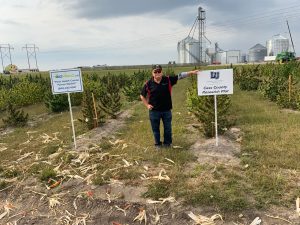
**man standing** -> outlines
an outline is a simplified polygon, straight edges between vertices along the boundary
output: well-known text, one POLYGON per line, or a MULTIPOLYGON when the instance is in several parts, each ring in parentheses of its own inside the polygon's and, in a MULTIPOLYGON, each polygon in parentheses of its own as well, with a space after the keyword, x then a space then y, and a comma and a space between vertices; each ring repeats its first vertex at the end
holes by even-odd
POLYGON ((152 129, 155 141, 155 146, 158 147, 164 146, 166 147, 170 147, 172 143, 172 115, 171 111, 172 107, 172 101, 171 96, 172 86, 176 84, 178 80, 185 78, 191 75, 195 75, 199 72, 196 70, 187 72, 183 72, 175 76, 167 76, 163 75, 161 65, 154 65, 152 68, 152 78, 146 82, 142 89, 140 97, 143 103, 149 111, 149 116, 152 129), (160 140, 160 120, 162 120, 164 129, 164 137, 163 144, 160 140))

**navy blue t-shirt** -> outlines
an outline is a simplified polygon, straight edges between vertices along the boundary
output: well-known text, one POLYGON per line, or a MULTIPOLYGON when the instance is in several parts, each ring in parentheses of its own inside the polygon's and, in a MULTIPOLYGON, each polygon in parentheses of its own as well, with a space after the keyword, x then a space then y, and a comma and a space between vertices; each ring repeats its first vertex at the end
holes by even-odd
POLYGON ((172 109, 172 103, 171 94, 169 89, 169 85, 173 86, 177 83, 178 77, 179 76, 163 76, 161 81, 160 83, 156 83, 153 78, 147 81, 143 87, 142 92, 141 90, 141 95, 148 99, 148 103, 153 106, 152 110, 161 111, 167 111, 172 109))

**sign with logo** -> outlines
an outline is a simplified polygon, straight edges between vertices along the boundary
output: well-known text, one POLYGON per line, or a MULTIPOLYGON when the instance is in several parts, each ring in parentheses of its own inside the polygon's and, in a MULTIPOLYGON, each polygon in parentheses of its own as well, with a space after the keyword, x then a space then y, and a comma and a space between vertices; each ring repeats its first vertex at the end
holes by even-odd
POLYGON ((81 70, 79 69, 70 69, 66 70, 60 70, 50 71, 50 76, 52 89, 52 93, 55 94, 69 93, 78 92, 83 92, 83 85, 82 81, 81 70))
POLYGON ((231 69, 223 69, 219 70, 213 70, 201 71, 198 73, 197 80, 198 94, 199 96, 216 95, 222 95, 233 94, 233 70, 231 69))

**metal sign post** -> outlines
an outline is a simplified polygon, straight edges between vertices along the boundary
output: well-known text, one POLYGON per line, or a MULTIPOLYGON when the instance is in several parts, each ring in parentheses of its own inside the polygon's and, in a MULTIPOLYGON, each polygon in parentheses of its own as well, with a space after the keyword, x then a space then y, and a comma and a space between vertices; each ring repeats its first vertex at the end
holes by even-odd
POLYGON ((197 80, 198 96, 209 96, 213 95, 214 97, 215 120, 215 130, 216 146, 218 146, 218 131, 217 110, 217 95, 224 95, 233 94, 233 70, 231 69, 222 69, 220 70, 213 70, 201 71, 198 73, 197 80))
POLYGON ((83 92, 83 85, 82 81, 81 70, 79 69, 65 69, 67 70, 62 70, 50 71, 50 76, 52 89, 52 93, 55 94, 62 94, 66 93, 68 94, 68 98, 70 113, 72 129, 74 144, 75 149, 77 148, 74 124, 72 109, 70 95, 70 93, 79 92, 83 92))
POLYGON ((215 114, 215 134, 216 142, 216 146, 218 146, 218 130, 217 115, 217 97, 218 96, 214 95, 214 100, 215 114))
POLYGON ((75 131, 74 124, 72 109, 70 95, 70 93, 66 93, 68 94, 68 98, 70 113, 72 127, 73 137, 74 145, 75 149, 77 148, 76 141, 75 131))

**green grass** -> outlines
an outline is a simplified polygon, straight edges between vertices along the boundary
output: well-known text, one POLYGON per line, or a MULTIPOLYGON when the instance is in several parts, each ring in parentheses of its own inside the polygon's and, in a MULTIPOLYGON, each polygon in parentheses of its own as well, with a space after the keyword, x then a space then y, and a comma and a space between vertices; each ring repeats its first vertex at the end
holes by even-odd
POLYGON ((300 118, 299 114, 293 113, 287 113, 280 110, 275 104, 264 99, 257 92, 243 92, 236 88, 233 97, 233 106, 237 120, 237 124, 245 134, 242 143, 242 155, 241 157, 243 164, 248 164, 249 168, 246 174, 247 180, 250 184, 252 194, 256 200, 256 204, 261 207, 271 204, 283 204, 287 205, 295 200, 294 197, 297 191, 299 194, 299 189, 295 181, 291 179, 283 173, 291 174, 293 170, 300 170, 300 157, 299 153, 300 139, 297 137, 300 131, 299 122, 300 124, 300 118))

